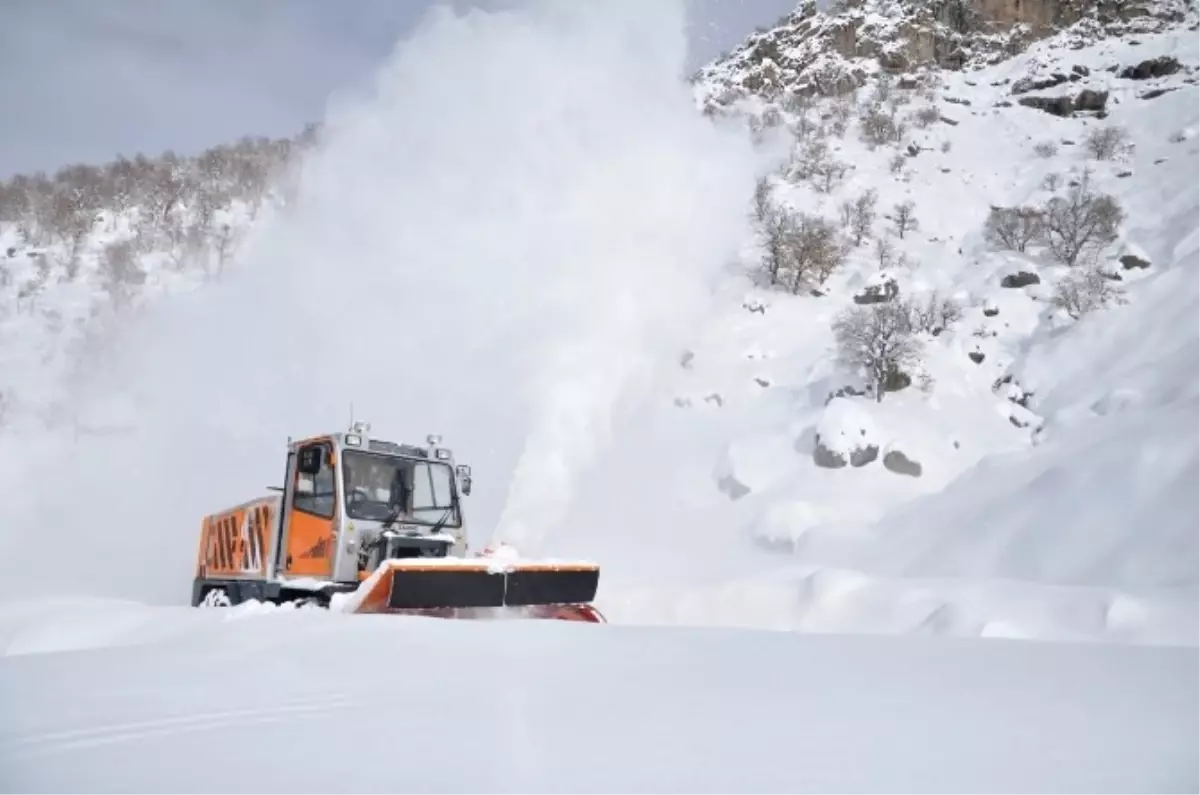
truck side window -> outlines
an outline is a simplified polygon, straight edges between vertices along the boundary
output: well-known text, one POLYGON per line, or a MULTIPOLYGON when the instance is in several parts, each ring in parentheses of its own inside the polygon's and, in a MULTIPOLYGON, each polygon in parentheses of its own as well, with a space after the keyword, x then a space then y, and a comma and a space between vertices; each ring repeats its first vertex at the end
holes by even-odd
MULTIPOLYGON (((328 461, 328 454, 321 458, 323 462, 320 471, 314 476, 308 476, 298 472, 294 502, 294 509, 326 518, 332 518, 334 514, 335 490, 334 472, 328 461)), ((329 445, 316 445, 325 449, 329 453, 329 445)))

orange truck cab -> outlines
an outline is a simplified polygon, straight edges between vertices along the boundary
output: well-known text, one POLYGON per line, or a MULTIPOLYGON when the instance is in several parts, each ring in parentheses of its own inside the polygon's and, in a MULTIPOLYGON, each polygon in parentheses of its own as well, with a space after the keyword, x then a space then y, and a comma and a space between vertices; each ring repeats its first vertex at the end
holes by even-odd
POLYGON ((504 562, 468 557, 462 499, 471 492, 471 468, 457 464, 438 436, 429 436, 426 448, 370 438, 368 424, 355 422, 347 432, 288 441, 284 484, 274 493, 203 518, 191 602, 193 606, 228 606, 248 601, 310 603, 328 607, 337 594, 355 595, 351 612, 416 612, 459 615, 465 612, 519 607, 531 615, 589 621, 603 620, 590 604, 598 584, 599 569, 595 564, 577 561, 504 562))

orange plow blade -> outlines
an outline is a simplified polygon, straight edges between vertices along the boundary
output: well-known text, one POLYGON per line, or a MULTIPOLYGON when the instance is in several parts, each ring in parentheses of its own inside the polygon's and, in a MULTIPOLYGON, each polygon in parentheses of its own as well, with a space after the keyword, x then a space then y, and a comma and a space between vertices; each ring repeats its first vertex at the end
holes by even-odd
POLYGON ((486 559, 454 560, 401 559, 385 561, 350 597, 343 610, 355 613, 386 613, 413 614, 453 618, 525 617, 603 623, 605 618, 591 604, 598 586, 599 568, 594 564, 583 562, 536 562, 500 563, 486 559))

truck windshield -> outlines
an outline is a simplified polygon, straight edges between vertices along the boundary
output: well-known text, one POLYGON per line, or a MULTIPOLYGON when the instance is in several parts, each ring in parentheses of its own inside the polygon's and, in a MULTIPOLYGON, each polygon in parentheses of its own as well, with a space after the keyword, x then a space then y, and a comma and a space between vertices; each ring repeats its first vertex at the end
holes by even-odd
POLYGON ((344 451, 343 470, 347 515, 351 518, 382 521, 394 517, 400 522, 433 525, 440 522, 447 527, 460 527, 460 517, 453 489, 453 471, 447 463, 356 451, 344 451))

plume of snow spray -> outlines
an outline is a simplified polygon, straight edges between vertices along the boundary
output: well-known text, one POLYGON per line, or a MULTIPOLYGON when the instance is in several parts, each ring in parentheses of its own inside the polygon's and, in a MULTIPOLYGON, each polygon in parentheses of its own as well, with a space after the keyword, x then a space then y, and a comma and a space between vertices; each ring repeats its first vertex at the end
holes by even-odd
MULTIPOLYGON (((103 378, 80 389, 81 405, 94 412, 104 405, 138 428, 132 436, 49 444, 19 498, 3 508, 6 527, 54 527, 57 545, 74 552, 61 579, 83 590, 170 601, 187 599, 200 517, 279 483, 284 440, 343 427, 351 404, 380 437, 421 441, 427 433, 440 432, 478 475, 469 507, 473 547, 487 542, 500 519, 497 537, 534 550, 562 515, 579 477, 602 446, 620 406, 636 399, 656 361, 671 355, 706 301, 709 280, 742 243, 756 163, 744 133, 720 128, 696 112, 682 71, 686 52, 683 3, 610 0, 604 3, 538 2, 500 12, 434 10, 382 67, 370 99, 331 110, 320 147, 303 166, 296 203, 258 228, 253 245, 226 280, 157 303, 116 342, 103 378), (41 485, 49 474, 69 487, 69 500, 41 485)), ((5 560, 18 562, 47 541, 10 532, 5 560)), ((0 581, 23 590, 29 583, 11 562, 0 581)))

